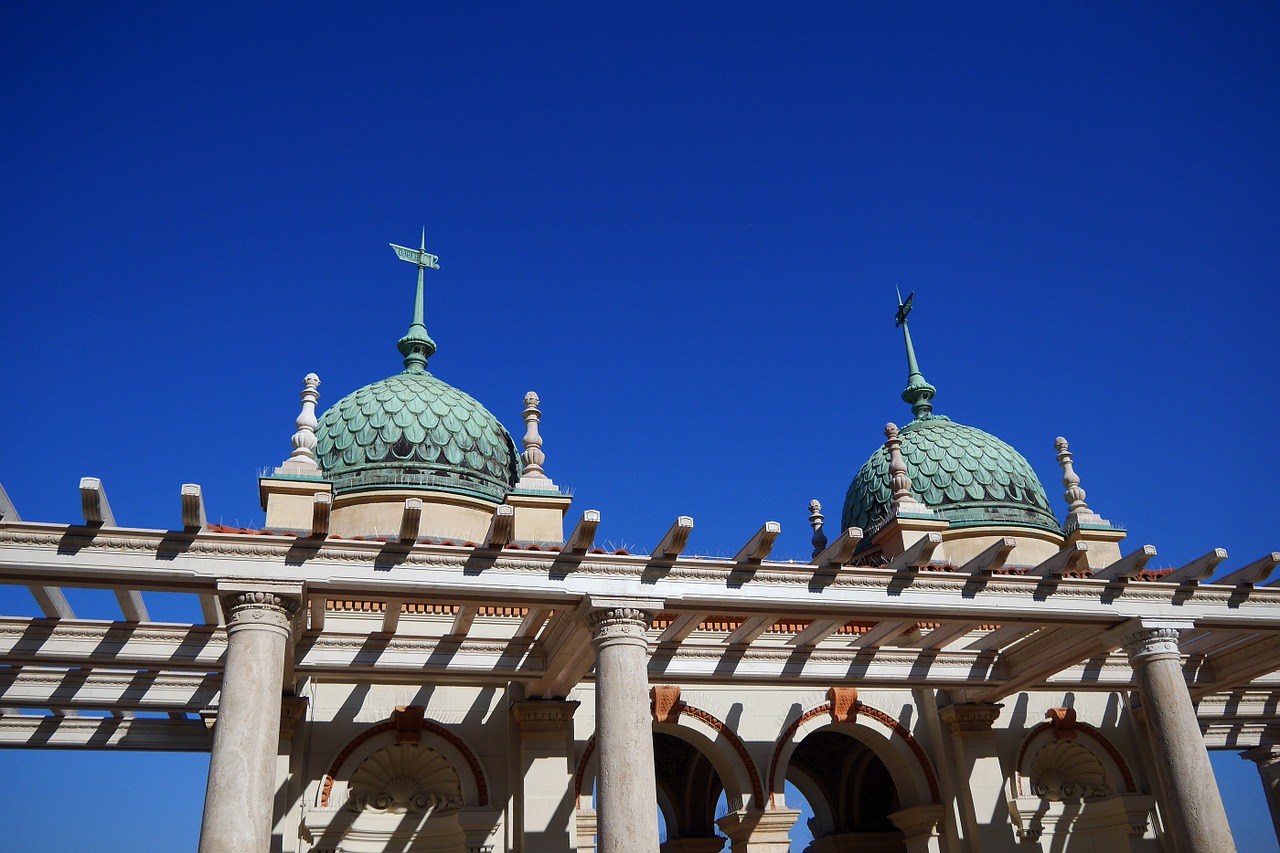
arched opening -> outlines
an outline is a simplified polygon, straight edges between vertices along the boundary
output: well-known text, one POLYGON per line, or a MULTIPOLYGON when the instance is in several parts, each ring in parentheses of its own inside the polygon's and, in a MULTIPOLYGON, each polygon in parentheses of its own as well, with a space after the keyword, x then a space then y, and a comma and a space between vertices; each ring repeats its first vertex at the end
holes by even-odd
POLYGON ((718 853, 725 848, 726 838, 718 833, 715 823, 718 807, 724 800, 724 785, 710 759, 690 741, 662 731, 654 731, 653 741, 658 807, 665 832, 660 850, 664 853, 718 853))
POLYGON ((806 853, 842 853, 855 850, 861 853, 906 853, 905 837, 890 817, 903 807, 891 772, 879 755, 860 739, 835 726, 809 733, 794 749, 786 768, 785 780, 802 794, 812 811, 807 828, 813 840, 805 849, 806 853))

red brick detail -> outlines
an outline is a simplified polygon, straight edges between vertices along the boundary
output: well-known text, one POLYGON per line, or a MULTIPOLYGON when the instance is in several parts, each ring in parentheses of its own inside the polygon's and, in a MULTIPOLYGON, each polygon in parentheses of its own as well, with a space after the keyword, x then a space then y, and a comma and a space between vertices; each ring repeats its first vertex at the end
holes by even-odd
MULTIPOLYGON (((879 722, 904 741, 913 754, 926 778, 930 791, 931 799, 934 804, 941 804, 940 791, 936 775, 923 749, 906 728, 888 714, 855 700, 854 717, 864 715, 879 722)), ((772 788, 783 746, 792 739, 801 725, 818 716, 834 713, 832 703, 828 702, 808 710, 794 721, 782 734, 775 745, 771 759, 768 779, 770 787, 769 804, 770 809, 776 808, 775 794, 772 788)))
POLYGON ((856 722, 857 714, 857 689, 849 687, 833 687, 828 690, 827 697, 831 706, 831 715, 833 723, 856 722))
POLYGON ((653 715, 656 722, 664 724, 677 722, 683 706, 680 700, 680 688, 676 686, 654 686, 651 690, 653 715))
POLYGON ((1077 723, 1075 709, 1067 707, 1049 708, 1044 716, 1050 721, 1055 740, 1077 740, 1076 727, 1077 723))
POLYGON ((396 723, 396 743, 420 743, 422 734, 425 710, 422 706, 398 706, 393 714, 393 719, 396 723))

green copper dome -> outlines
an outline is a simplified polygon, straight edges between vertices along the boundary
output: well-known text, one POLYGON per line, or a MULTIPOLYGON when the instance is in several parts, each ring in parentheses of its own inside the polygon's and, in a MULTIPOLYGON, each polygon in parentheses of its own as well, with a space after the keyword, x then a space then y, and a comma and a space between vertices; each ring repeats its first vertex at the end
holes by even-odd
POLYGON ((390 244, 399 259, 416 265, 418 273, 412 321, 407 334, 396 343, 406 369, 401 373, 362 388, 343 398, 320 418, 316 430, 317 462, 337 493, 392 487, 461 493, 501 503, 520 476, 519 456, 509 433, 494 416, 473 398, 426 372, 427 361, 438 349, 424 326, 424 270, 439 270, 438 257, 425 251, 425 228, 420 249, 390 244))
MULTIPOLYGON (((1044 488, 1026 460, 1010 446, 982 430, 953 422, 950 418, 931 414, 936 388, 926 381, 919 368, 907 320, 912 308, 914 292, 903 302, 899 291, 896 325, 903 329, 908 367, 908 383, 901 398, 911 406, 915 419, 900 430, 901 451, 915 498, 948 521, 952 528, 997 525, 1032 526, 1060 534, 1061 529, 1049 506, 1044 488)), ((860 527, 869 535, 885 523, 892 509, 888 450, 882 445, 861 468, 847 490, 841 528, 860 527)))
MULTIPOLYGON (((959 424, 946 417, 929 414, 906 425, 900 432, 902 453, 915 497, 949 521, 953 528, 987 525, 1031 526, 1061 534, 1061 529, 1050 508, 1043 486, 1023 456, 996 437, 974 427, 959 424)), ((882 445, 861 468, 848 489, 844 506, 842 528, 860 527, 867 531, 877 528, 888 517, 891 501, 888 452, 882 445)))
POLYGON ((496 418, 473 398, 424 371, 408 370, 350 393, 323 414, 317 428, 317 460, 326 477, 331 479, 337 492, 394 487, 408 487, 469 494, 501 502, 519 477, 518 455, 511 436, 496 418))

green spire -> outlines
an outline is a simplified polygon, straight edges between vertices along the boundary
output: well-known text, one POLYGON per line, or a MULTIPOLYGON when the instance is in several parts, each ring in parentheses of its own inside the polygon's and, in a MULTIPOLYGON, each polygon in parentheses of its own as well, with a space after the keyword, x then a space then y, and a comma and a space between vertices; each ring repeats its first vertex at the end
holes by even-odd
POLYGON ((398 341, 397 348, 404 357, 405 372, 424 373, 428 358, 437 350, 435 342, 429 337, 423 321, 424 311, 424 272, 426 268, 439 269, 438 257, 425 251, 425 228, 423 228, 421 247, 416 250, 394 244, 390 244, 399 259, 416 264, 418 268, 418 275, 413 320, 406 335, 398 341))
POLYGON ((926 381, 919 369, 907 322, 907 317, 912 309, 913 292, 903 301, 899 289, 898 294, 898 308, 896 316, 896 326, 903 328, 909 370, 908 383, 902 394, 902 399, 911 406, 913 415, 918 419, 929 416, 932 411, 931 401, 937 389, 926 381))

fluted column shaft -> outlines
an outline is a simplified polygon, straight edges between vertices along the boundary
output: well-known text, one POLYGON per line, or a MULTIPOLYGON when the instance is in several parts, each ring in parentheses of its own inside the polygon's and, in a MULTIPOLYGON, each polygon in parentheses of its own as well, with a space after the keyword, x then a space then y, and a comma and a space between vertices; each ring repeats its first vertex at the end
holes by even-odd
POLYGON ((648 649, 644 631, 661 602, 617 600, 593 601, 587 619, 596 653, 596 718, 598 853, 657 853, 659 846, 653 743, 647 679, 648 649))
POLYGON ((198 853, 267 853, 270 847, 275 781, 275 767, 280 728, 282 679, 292 617, 299 606, 301 587, 269 584, 239 589, 219 583, 223 608, 227 618, 227 651, 214 736, 198 853))
POLYGON ((1166 798, 1162 815, 1178 853, 1229 853, 1236 850, 1220 795, 1183 673, 1178 643, 1179 627, 1136 621, 1120 636, 1120 643, 1128 655, 1135 674, 1154 754, 1155 771, 1163 781, 1166 798))
POLYGON ((1241 757, 1253 761, 1256 765, 1261 778, 1275 831, 1280 840, 1280 744, 1266 744, 1241 753, 1241 757))

